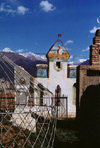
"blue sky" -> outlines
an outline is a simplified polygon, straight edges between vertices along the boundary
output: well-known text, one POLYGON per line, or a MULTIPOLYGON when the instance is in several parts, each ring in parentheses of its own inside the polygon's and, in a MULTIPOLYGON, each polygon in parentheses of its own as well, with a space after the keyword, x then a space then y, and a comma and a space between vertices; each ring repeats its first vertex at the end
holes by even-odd
POLYGON ((56 41, 58 32, 59 33, 63 34, 62 35, 61 39, 67 48, 71 56, 71 60, 84 59, 85 57, 85 59, 89 57, 89 48, 88 48, 92 43, 92 38, 94 37, 96 29, 100 27, 100 0, 0 0, 0 50, 12 50, 16 52, 20 52, 24 53, 27 52, 31 52, 43 55, 44 54, 46 54, 52 44, 56 41), (98 22, 97 20, 98 17, 98 22))

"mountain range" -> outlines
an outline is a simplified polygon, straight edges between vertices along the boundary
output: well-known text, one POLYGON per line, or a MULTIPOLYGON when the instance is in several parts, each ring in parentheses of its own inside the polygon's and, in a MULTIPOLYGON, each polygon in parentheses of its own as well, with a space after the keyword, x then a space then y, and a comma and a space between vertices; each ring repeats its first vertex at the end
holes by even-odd
POLYGON ((21 54, 13 52, 5 52, 1 51, 0 53, 4 54, 6 56, 16 64, 22 67, 28 72, 32 75, 34 76, 35 74, 36 68, 35 70, 36 64, 47 64, 47 62, 46 58, 41 56, 29 53, 30 54, 26 53, 28 54, 21 54))
MULTIPOLYGON (((22 67, 29 73, 34 76, 35 76, 36 70, 36 64, 47 64, 47 60, 45 56, 36 55, 36 54, 30 52, 28 53, 22 53, 8 52, 1 51, 0 53, 4 54, 6 56, 16 64, 22 67)), ((85 65, 89 65, 89 60, 84 59, 80 59, 78 60, 73 62, 69 62, 69 64, 80 65, 80 64, 85 65)))

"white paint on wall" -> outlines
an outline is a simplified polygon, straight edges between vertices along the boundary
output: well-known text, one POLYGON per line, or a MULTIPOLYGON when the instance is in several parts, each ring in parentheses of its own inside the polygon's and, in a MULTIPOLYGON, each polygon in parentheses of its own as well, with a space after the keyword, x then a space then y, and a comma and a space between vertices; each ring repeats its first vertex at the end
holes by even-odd
POLYGON ((73 104, 73 86, 76 82, 76 78, 68 78, 67 75, 67 62, 62 62, 62 69, 59 71, 57 71, 54 67, 56 60, 55 60, 51 62, 50 60, 49 65, 49 78, 34 78, 45 87, 49 89, 54 95, 55 97, 55 91, 57 87, 57 85, 59 85, 61 89, 61 97, 67 97, 68 105, 67 103, 68 116, 71 117, 71 116, 75 117, 76 113, 76 106, 77 105, 73 104))

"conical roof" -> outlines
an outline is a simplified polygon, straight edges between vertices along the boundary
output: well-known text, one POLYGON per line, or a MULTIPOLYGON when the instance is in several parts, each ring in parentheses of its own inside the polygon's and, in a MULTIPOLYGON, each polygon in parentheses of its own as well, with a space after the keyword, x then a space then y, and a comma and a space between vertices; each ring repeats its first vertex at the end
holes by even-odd
POLYGON ((55 43, 54 41, 54 43, 49 50, 46 56, 47 56, 47 58, 55 59, 56 58, 64 59, 68 60, 70 56, 66 48, 63 43, 60 39, 57 39, 55 43))

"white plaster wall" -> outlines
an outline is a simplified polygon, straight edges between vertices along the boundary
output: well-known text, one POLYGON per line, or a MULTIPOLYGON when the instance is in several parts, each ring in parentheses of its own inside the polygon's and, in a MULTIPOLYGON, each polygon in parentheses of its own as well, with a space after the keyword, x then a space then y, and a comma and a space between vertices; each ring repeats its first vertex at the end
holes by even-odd
MULTIPOLYGON (((57 87, 57 85, 59 85, 61 89, 61 96, 68 97, 67 102, 68 100, 68 106, 67 104, 68 109, 66 110, 68 110, 68 114, 69 118, 71 116, 75 116, 76 114, 76 107, 73 103, 73 86, 75 82, 76 84, 76 78, 67 78, 67 62, 62 62, 62 68, 59 72, 56 70, 54 64, 55 66, 56 60, 52 61, 49 61, 49 78, 37 78, 35 79, 45 87, 49 89, 54 95, 55 97, 55 90, 57 87)), ((64 103, 64 107, 66 108, 66 104, 67 103, 63 102, 64 103)))
POLYGON ((67 105, 68 109, 68 116, 75 116, 76 112, 76 107, 77 106, 73 105, 73 86, 76 81, 76 79, 72 78, 63 78, 59 76, 59 77, 58 79, 53 77, 54 78, 36 78, 36 80, 50 90, 55 96, 55 90, 58 84, 59 86, 60 84, 61 90, 61 96, 68 97, 68 107, 67 105))
POLYGON ((56 60, 52 62, 51 60, 49 63, 49 78, 53 78, 51 79, 55 78, 53 79, 58 80, 59 78, 63 79, 61 78, 66 79, 67 77, 67 62, 61 62, 62 66, 62 70, 59 71, 59 72, 54 69, 55 66, 54 66, 56 62, 56 60))

